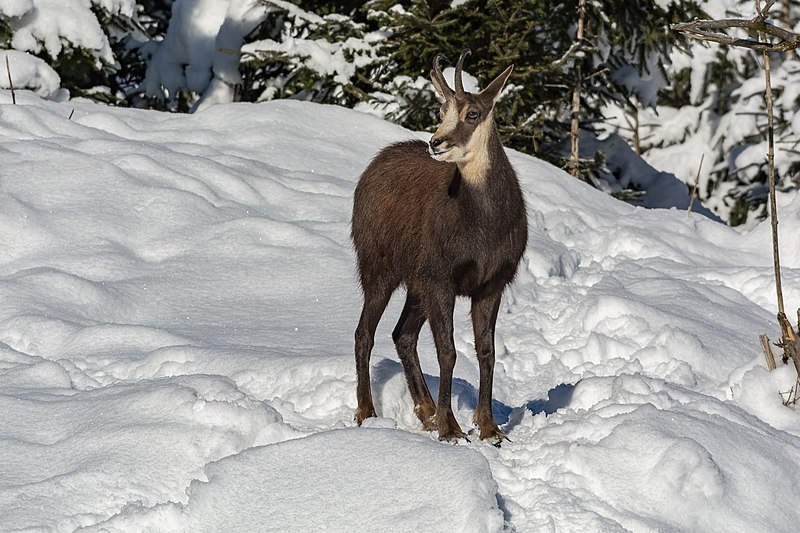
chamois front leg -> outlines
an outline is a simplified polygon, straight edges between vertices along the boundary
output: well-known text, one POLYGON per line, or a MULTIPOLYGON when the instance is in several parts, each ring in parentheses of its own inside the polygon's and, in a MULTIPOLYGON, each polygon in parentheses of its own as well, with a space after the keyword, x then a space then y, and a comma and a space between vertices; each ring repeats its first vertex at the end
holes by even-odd
POLYGON ((436 410, 436 422, 440 440, 452 441, 466 437, 455 418, 452 409, 451 396, 453 372, 456 360, 456 352, 453 337, 453 315, 455 303, 455 295, 451 293, 442 293, 441 289, 429 292, 427 310, 436 349, 440 370, 440 381, 438 399, 438 404, 436 410))
POLYGON ((480 438, 494 440, 497 445, 507 437, 497 426, 492 413, 493 372, 495 361, 495 347, 494 340, 496 320, 501 299, 502 290, 494 293, 483 295, 472 300, 471 311, 476 350, 480 373, 480 379, 478 401, 473 420, 480 430, 480 438))

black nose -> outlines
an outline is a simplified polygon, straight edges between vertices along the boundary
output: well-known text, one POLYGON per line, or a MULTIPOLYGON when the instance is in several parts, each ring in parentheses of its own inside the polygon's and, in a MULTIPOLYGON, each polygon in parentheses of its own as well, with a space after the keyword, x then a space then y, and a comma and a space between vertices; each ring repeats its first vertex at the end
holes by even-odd
POLYGON ((434 149, 443 143, 443 139, 431 139, 430 143, 430 147, 434 149))

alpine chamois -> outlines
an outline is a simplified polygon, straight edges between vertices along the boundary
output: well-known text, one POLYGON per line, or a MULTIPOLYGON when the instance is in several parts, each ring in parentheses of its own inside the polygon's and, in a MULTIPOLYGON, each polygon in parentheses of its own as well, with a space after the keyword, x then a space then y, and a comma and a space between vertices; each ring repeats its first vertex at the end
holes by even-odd
POLYGON ((441 71, 441 53, 435 56, 431 73, 432 84, 443 101, 439 112, 441 124, 428 143, 418 140, 395 143, 380 151, 362 174, 355 190, 351 230, 364 299, 363 308, 355 334, 355 352, 357 376, 357 423, 376 415, 371 392, 369 364, 376 328, 394 290, 403 283, 407 291, 404 308, 392 335, 415 406, 414 411, 426 429, 437 429, 441 441, 465 437, 451 409, 451 385, 456 356, 453 335, 453 315, 456 296, 471 297, 471 314, 480 373, 479 395, 473 420, 480 430, 480 439, 494 439, 497 444, 506 436, 498 429, 492 413, 495 324, 503 290, 512 281, 527 243, 526 208, 518 179, 504 151, 493 117, 493 108, 514 65, 508 67, 478 95, 463 91, 462 65, 470 51, 462 51, 455 68, 454 89, 449 87, 441 71), (423 376, 416 349, 419 333, 426 320, 430 323, 440 368, 439 400, 435 405, 423 376))

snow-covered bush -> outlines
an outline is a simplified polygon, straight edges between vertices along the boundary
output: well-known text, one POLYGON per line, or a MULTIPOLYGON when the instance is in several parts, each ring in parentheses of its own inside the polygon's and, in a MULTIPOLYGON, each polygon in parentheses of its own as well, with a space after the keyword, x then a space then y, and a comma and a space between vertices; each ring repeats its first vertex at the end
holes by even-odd
POLYGON ((238 100, 257 101, 288 97, 351 106, 366 98, 366 92, 358 87, 358 71, 377 61, 376 45, 384 36, 368 32, 365 24, 352 21, 350 17, 335 13, 319 15, 283 0, 176 0, 165 39, 156 44, 144 83, 144 90, 147 95, 172 100, 187 94, 195 109, 216 103, 238 100))
POLYGON ((89 0, 73 2, 61 0, 5 0, 0 6, 0 46, 31 54, 45 61, 59 76, 61 86, 71 92, 73 96, 84 95, 113 102, 125 95, 118 94, 119 86, 114 75, 119 65, 114 48, 139 30, 136 15, 139 7, 135 0, 89 0))
POLYGON ((58 75, 46 62, 31 54, 14 50, 0 50, 0 70, 4 71, 0 78, 0 88, 7 89, 12 87, 16 89, 28 89, 42 97, 54 100, 63 100, 69 97, 68 91, 60 88, 60 79, 58 75), (8 62, 8 72, 6 72, 6 62, 8 62), (8 80, 11 75, 11 84, 8 80))

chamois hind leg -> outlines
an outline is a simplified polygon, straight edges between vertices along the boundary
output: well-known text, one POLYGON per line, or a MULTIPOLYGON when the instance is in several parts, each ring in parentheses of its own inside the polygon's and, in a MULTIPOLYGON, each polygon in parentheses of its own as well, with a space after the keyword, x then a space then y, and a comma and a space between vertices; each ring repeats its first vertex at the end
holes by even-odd
POLYGON ((358 405, 355 415, 355 420, 360 426, 364 419, 376 416, 371 391, 369 360, 374 343, 374 337, 377 326, 396 285, 389 284, 384 281, 375 279, 368 281, 362 277, 362 284, 364 295, 364 303, 358 325, 355 334, 355 351, 357 378, 357 399, 358 405))
POLYGON ((494 338, 496 321, 502 294, 502 290, 472 298, 471 311, 475 340, 475 344, 480 373, 480 380, 478 401, 473 420, 480 430, 480 439, 495 439, 498 444, 506 437, 497 426, 492 413, 492 402, 493 372, 495 361, 495 349, 494 338))
POLYGON ((403 366, 409 390, 414 402, 414 409, 415 413, 422 423, 424 429, 429 430, 435 429, 435 418, 436 408, 422 373, 416 348, 420 331, 426 320, 419 300, 409 291, 407 295, 403 310, 392 335, 398 354, 403 366))
POLYGON ((428 286, 425 297, 425 309, 428 316, 436 348, 440 371, 440 381, 436 415, 436 422, 440 440, 456 440, 465 436, 454 416, 451 403, 451 396, 453 372, 456 360, 456 353, 453 337, 453 315, 455 303, 455 294, 428 286))

